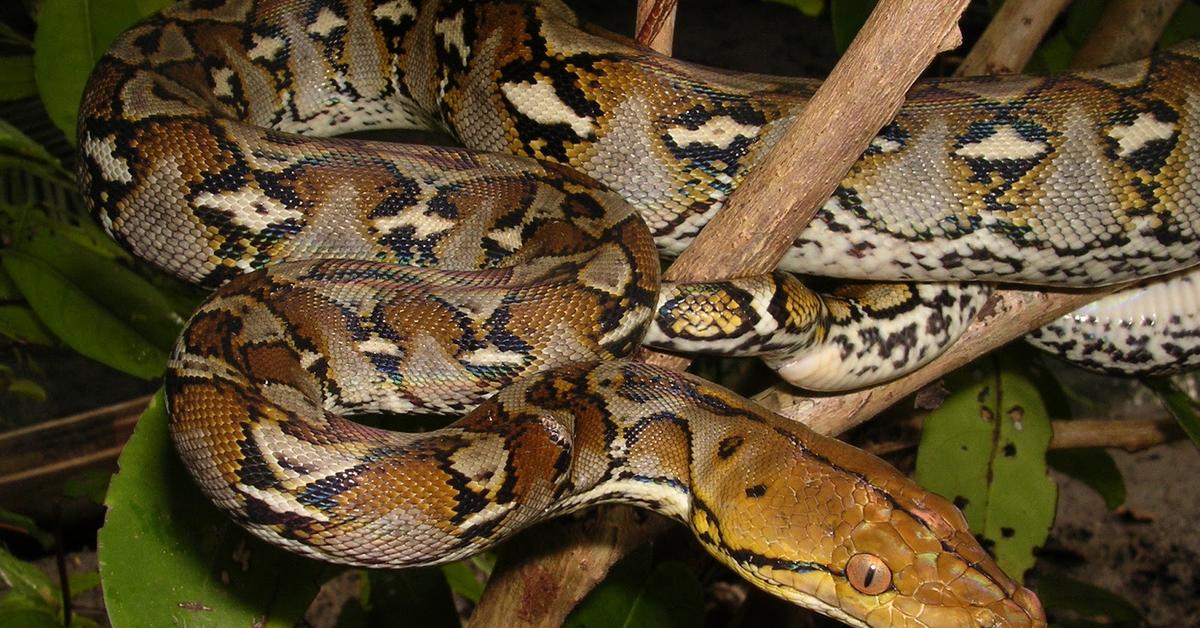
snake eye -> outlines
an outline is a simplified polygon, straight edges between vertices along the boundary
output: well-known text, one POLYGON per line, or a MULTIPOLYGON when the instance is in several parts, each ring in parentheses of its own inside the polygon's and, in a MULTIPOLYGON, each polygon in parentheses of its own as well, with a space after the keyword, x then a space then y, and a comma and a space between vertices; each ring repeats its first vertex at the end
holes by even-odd
POLYGON ((851 557, 847 563, 845 571, 849 583, 858 591, 866 595, 878 595, 890 588, 892 581, 892 573, 889 567, 876 555, 861 553, 851 557))

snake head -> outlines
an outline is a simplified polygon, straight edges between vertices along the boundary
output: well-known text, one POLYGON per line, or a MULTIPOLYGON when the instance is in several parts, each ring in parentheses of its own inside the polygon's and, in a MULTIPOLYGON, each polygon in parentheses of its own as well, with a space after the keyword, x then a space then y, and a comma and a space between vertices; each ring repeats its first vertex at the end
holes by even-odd
POLYGON ((714 555, 766 591, 856 626, 1017 626, 1046 627, 1046 618, 1035 595, 1004 574, 971 533, 964 517, 950 502, 923 489, 874 456, 786 421, 767 419, 755 435, 742 428, 711 435, 701 447, 711 447, 712 474, 726 479, 712 486, 695 483, 691 519, 693 529, 714 555))

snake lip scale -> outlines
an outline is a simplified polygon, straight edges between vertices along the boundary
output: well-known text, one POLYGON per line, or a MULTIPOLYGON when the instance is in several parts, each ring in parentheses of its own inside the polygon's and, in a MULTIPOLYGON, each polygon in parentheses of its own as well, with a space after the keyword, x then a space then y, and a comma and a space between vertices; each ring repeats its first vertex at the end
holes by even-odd
MULTIPOLYGON (((958 336, 996 281, 1082 287, 1185 271, 1197 261, 1200 48, 1192 42, 1139 63, 1048 79, 1014 77, 919 83, 785 258, 782 269, 875 281, 819 296, 787 272, 706 284, 662 284, 658 256, 680 252, 773 144, 815 87, 812 81, 731 74, 682 63, 581 28, 561 1, 190 0, 149 18, 119 37, 93 71, 79 115, 79 184, 101 226, 132 252, 182 279, 216 289, 187 323, 169 359, 165 385, 173 443, 202 491, 237 523, 273 544, 310 557, 352 565, 399 567, 450 562, 490 547, 540 520, 606 501, 647 507, 687 525, 711 555, 768 592, 856 626, 1046 626, 1037 598, 1000 570, 971 534, 961 512, 872 456, 783 419, 717 385, 627 359, 642 342, 673 350, 762 355, 789 380, 817 389, 861 386, 919 367, 958 336), (335 133, 386 128, 445 127, 470 150, 328 138, 335 133), (346 418, 361 414, 444 415, 463 417, 442 430, 413 434, 366 427, 346 418)), ((1115 316, 1097 309, 1042 332, 1041 341, 1105 370, 1122 360, 1144 370, 1178 369, 1199 356, 1194 320, 1182 312, 1150 322, 1166 340, 1120 340, 1115 316), (1076 323, 1093 324, 1086 343, 1071 334, 1076 323)), ((1193 282, 1184 275, 1147 289, 1186 294, 1193 282)))

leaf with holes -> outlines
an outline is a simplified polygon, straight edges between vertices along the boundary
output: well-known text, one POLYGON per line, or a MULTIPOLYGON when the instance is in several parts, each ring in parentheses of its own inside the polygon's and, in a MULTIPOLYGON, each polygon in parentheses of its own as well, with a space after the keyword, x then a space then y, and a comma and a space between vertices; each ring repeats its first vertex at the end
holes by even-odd
POLYGON ((168 435, 166 414, 161 391, 140 419, 119 460, 119 472, 113 478, 106 498, 107 514, 98 538, 98 550, 106 609, 114 626, 293 626, 298 623, 323 579, 334 568, 284 552, 254 539, 213 507, 195 486, 175 454, 168 435))
POLYGON ((1009 357, 989 358, 958 372, 946 381, 952 393, 941 408, 931 413, 925 424, 917 458, 917 481, 927 488, 950 499, 962 509, 973 531, 983 539, 1001 567, 1017 580, 1034 564, 1033 550, 1044 542, 1054 518, 1057 492, 1054 482, 1048 477, 1045 457, 1051 436, 1050 421, 1039 393, 1028 377, 1024 365, 1009 357))

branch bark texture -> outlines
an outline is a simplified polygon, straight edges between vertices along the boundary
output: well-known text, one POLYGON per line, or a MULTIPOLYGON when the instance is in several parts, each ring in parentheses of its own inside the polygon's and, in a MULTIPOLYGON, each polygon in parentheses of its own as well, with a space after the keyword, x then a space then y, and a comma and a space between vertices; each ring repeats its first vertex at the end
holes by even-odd
POLYGON ((1053 22, 1071 0, 1007 0, 998 11, 970 52, 955 72, 955 76, 967 76, 1018 73, 1025 67, 1053 22))
POLYGON ((1073 59, 1072 68, 1083 69, 1123 62, 1147 56, 1153 49, 1155 44, 1182 0, 1114 0, 1107 5, 1096 26, 1073 59))

